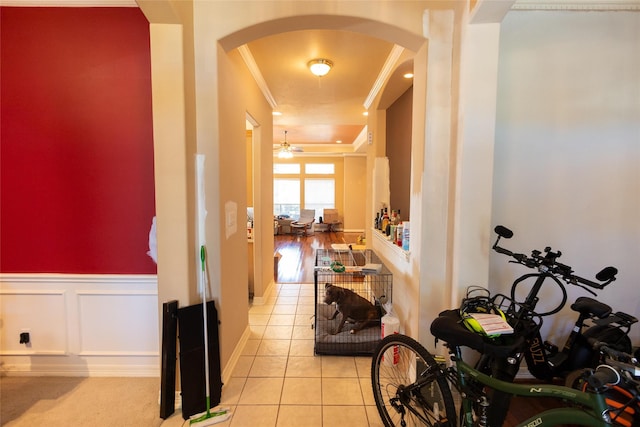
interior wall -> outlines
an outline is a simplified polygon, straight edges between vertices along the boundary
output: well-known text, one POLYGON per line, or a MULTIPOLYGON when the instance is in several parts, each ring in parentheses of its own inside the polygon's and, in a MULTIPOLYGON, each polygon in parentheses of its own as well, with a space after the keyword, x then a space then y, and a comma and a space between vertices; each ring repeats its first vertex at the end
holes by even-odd
POLYGON ((344 156, 344 198, 343 223, 344 231, 351 232, 361 232, 365 230, 367 217, 365 189, 367 185, 366 164, 366 157, 362 156, 344 156))
POLYGON ((0 124, 2 132, 0 179, 1 229, 0 272, 11 273, 156 274, 156 265, 149 256, 149 232, 155 212, 149 25, 143 14, 137 8, 86 8, 2 7, 0 14, 0 58, 2 78, 0 82, 0 124))
MULTIPOLYGON (((221 183, 219 196, 221 205, 219 216, 222 220, 217 225, 217 232, 221 242, 220 297, 221 331, 221 359, 224 365, 231 357, 239 337, 243 335, 248 326, 248 289, 246 221, 246 202, 247 172, 245 168, 247 152, 246 147, 246 112, 250 110, 251 89, 246 85, 251 85, 242 69, 243 63, 237 51, 226 53, 220 49, 218 56, 218 70, 221 80, 225 83, 219 85, 219 95, 225 106, 220 112, 220 136, 223 143, 220 147, 220 163, 216 169, 221 183), (236 221, 235 227, 230 221, 236 221)), ((253 117, 260 115, 250 112, 253 117)), ((257 285, 254 279, 254 292, 257 285)), ((259 258, 256 253, 253 258, 259 258)))
MULTIPOLYGON (((514 237, 502 244, 517 252, 529 253, 533 249, 543 250, 547 245, 562 252, 561 262, 572 266, 578 275, 591 279, 604 266, 613 265, 619 269, 618 280, 599 293, 597 299, 634 316, 640 316, 640 300, 635 297, 640 276, 640 112, 640 14, 631 12, 612 12, 516 11, 506 14, 501 30, 492 225, 502 224, 514 230, 514 237)), ((513 279, 530 270, 518 265, 508 264, 504 256, 492 253, 490 257, 490 284, 495 291, 507 291, 513 279)), ((552 342, 563 343, 569 331, 573 314, 567 307, 562 313, 545 320, 542 337, 550 337, 552 342)), ((569 301, 588 293, 578 288, 569 286, 569 301)), ((640 329, 635 324, 631 334, 636 345, 640 343, 640 329)), ((548 294, 542 301, 556 301, 556 294, 548 294)))
POLYGON ((0 366, 6 375, 83 376, 159 376, 159 325, 156 265, 147 254, 152 220, 155 214, 154 151, 151 86, 150 25, 138 8, 93 8, 1 7, 0 12, 0 126, 3 134, 0 149, 0 366), (30 330, 31 344, 19 344, 18 335, 25 329, 30 330))
POLYGON ((386 121, 386 155, 389 159, 390 209, 400 211, 402 220, 409 220, 410 206, 410 184, 411 170, 408 166, 411 162, 412 114, 413 89, 412 86, 396 100, 387 110, 386 121))

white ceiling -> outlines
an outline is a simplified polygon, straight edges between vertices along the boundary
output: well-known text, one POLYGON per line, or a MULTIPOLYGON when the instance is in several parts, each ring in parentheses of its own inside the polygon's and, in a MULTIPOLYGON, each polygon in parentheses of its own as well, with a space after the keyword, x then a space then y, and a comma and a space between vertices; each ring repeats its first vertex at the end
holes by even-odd
MULTIPOLYGON (((287 130, 287 141, 294 146, 302 146, 307 153, 317 150, 354 152, 354 144, 362 133, 368 118, 363 114, 380 88, 380 81, 387 79, 401 63, 403 70, 412 68, 410 53, 388 42, 353 32, 329 30, 306 30, 283 33, 252 41, 241 49, 246 61, 254 61, 254 74, 263 91, 271 102, 273 109, 282 114, 274 117, 274 144, 280 144, 287 130), (333 62, 333 68, 325 77, 315 77, 307 67, 309 60, 323 58, 333 62)), ((393 75, 395 86, 400 85, 396 98, 410 87, 412 81, 393 75)))

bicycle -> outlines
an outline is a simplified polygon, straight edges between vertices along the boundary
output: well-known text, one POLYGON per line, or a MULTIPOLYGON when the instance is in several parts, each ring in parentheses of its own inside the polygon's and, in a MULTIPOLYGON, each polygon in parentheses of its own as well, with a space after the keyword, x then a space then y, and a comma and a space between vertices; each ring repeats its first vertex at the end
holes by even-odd
MULTIPOLYGON (((639 321, 633 316, 619 311, 614 313, 609 305, 589 297, 581 296, 570 306, 572 310, 578 313, 578 317, 562 349, 547 341, 543 341, 538 328, 535 333, 526 335, 526 346, 523 350, 529 372, 538 379, 548 381, 556 377, 564 378, 566 374, 580 368, 595 367, 598 362, 598 352, 588 344, 589 338, 606 343, 615 350, 632 353, 632 344, 628 336, 631 325, 639 321), (594 324, 583 331, 586 321, 590 321, 594 324)), ((511 287, 510 300, 519 302, 518 311, 511 313, 512 318, 524 318, 535 315, 543 318, 558 313, 567 303, 567 291, 563 283, 579 287, 596 296, 590 288, 602 290, 616 279, 617 269, 611 266, 606 267, 596 274, 597 282, 575 275, 572 267, 558 262, 558 258, 563 254, 559 251, 554 252, 549 246, 544 249, 544 254, 538 250, 533 250, 530 256, 513 252, 498 245, 501 238, 510 239, 514 232, 499 224, 494 230, 498 236, 492 248, 497 252, 513 258, 512 262, 537 270, 537 272, 525 274, 515 280, 511 287), (543 312, 537 311, 540 291, 548 280, 560 289, 562 297, 560 303, 554 308, 543 312), (522 294, 521 289, 526 287, 525 282, 535 281, 524 298, 519 298, 522 294)), ((490 362, 486 356, 479 363, 478 367, 487 366, 490 362)), ((518 370, 511 369, 514 376, 518 370)))
MULTIPOLYGON (((609 408, 612 422, 623 427, 640 426, 640 364, 637 358, 629 353, 621 352, 593 339, 589 339, 589 345, 601 354, 601 363, 615 368, 619 377, 618 383, 608 387, 604 390, 605 400, 609 408)), ((583 391, 592 391, 604 385, 595 383, 589 380, 592 371, 589 367, 571 372, 565 380, 565 385, 583 391)))
MULTIPOLYGON (((569 406, 547 410, 530 417, 518 425, 539 427, 567 424, 575 424, 593 426, 610 426, 611 420, 604 394, 598 390, 594 392, 581 391, 564 386, 544 384, 516 384, 494 378, 479 371, 463 361, 460 347, 467 347, 499 357, 504 357, 514 352, 521 344, 522 336, 510 344, 499 345, 479 334, 470 331, 463 326, 458 310, 449 310, 441 313, 431 324, 431 332, 436 338, 445 342, 449 352, 450 364, 443 358, 432 355, 419 343, 410 337, 399 334, 389 335, 381 340, 372 358, 371 373, 373 392, 376 406, 385 426, 413 426, 417 425, 440 426, 496 426, 488 421, 488 409, 492 403, 487 390, 492 389, 511 395, 527 397, 550 397, 564 400, 578 406, 569 406), (454 401, 453 387, 458 402, 454 401)), ((597 368, 589 377, 595 384, 611 384, 616 381, 615 368, 597 368)))

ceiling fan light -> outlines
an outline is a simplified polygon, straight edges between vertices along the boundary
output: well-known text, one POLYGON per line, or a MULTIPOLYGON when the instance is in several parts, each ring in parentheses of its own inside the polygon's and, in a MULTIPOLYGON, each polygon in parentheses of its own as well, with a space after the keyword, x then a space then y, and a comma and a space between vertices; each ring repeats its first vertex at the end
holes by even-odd
POLYGON ((308 66, 312 74, 313 74, 319 77, 325 76, 331 69, 333 65, 332 61, 325 59, 320 58, 309 61, 308 66))
POLYGON ((278 158, 281 159, 289 159, 293 158, 293 154, 291 150, 281 149, 278 153, 278 158))

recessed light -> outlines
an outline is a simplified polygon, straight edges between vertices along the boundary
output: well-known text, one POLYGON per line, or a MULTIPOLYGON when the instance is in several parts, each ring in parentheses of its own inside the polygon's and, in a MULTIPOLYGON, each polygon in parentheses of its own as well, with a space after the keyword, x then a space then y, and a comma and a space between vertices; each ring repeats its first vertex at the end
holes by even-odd
POLYGON ((341 144, 342 142, 342 140, 336 140, 337 145, 338 144, 341 144))
POLYGON ((365 116, 368 116, 368 112, 366 111, 362 113, 364 117, 365 116))
POLYGON ((404 78, 409 79, 414 77, 414 74, 409 72, 410 73, 405 73, 403 76, 404 78))
POLYGON ((281 116, 282 114, 282 112, 277 111, 273 111, 272 114, 274 116, 281 116))

